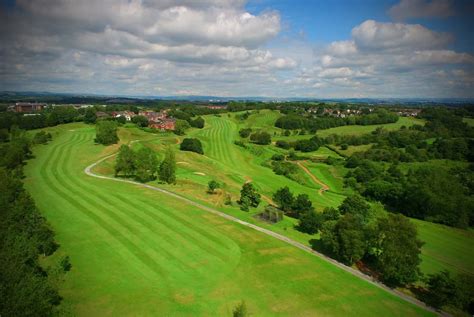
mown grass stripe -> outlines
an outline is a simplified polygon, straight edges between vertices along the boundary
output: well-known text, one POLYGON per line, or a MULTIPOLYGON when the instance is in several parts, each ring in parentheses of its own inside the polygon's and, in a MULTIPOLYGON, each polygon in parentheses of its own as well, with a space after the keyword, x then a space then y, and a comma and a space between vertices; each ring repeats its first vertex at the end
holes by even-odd
MULTIPOLYGON (((190 251, 191 255, 200 255, 204 252, 212 255, 222 262, 229 260, 229 256, 226 252, 227 248, 223 251, 216 248, 216 244, 221 245, 220 240, 211 238, 207 235, 203 235, 200 229, 188 222, 181 221, 180 218, 171 217, 172 212, 164 213, 165 212, 155 213, 151 212, 147 209, 157 210, 156 205, 146 204, 146 208, 138 208, 139 200, 134 200, 133 203, 114 193, 107 195, 96 195, 111 206, 115 206, 118 202, 122 206, 128 206, 127 210, 131 211, 136 215, 132 216, 135 220, 153 232, 159 227, 168 233, 160 236, 166 239, 175 250, 176 238, 183 244, 179 246, 183 246, 190 251), (151 222, 141 216, 143 213, 156 221, 151 222), (195 231, 197 228, 201 233, 195 231), (165 220, 164 217, 172 220, 165 220), (190 243, 193 241, 197 243, 190 243), (189 227, 191 224, 192 228, 189 227)), ((88 183, 78 179, 76 184, 82 188, 91 187, 88 183)), ((92 194, 100 193, 100 188, 96 187, 88 191, 92 194)), ((69 175, 66 171, 64 175, 69 175)))
MULTIPOLYGON (((226 251, 221 250, 215 247, 215 241, 201 235, 193 228, 188 227, 188 224, 182 221, 177 221, 171 217, 169 217, 170 211, 165 212, 155 213, 148 210, 150 209, 157 209, 151 204, 143 204, 141 200, 135 200, 134 202, 138 205, 145 206, 141 211, 149 218, 164 228, 166 228, 179 235, 183 244, 188 244, 196 246, 193 251, 199 253, 204 252, 213 256, 221 262, 227 262, 230 258, 226 251)), ((121 197, 116 195, 116 198, 121 201, 126 201, 121 197)))
POLYGON ((48 164, 57 154, 59 148, 60 150, 59 144, 55 144, 52 148, 49 160, 45 160, 44 164, 41 167, 40 173, 46 185, 54 191, 58 199, 61 199, 69 204, 72 208, 77 210, 95 223, 111 236, 110 237, 118 242, 140 262, 153 272, 163 279, 167 279, 168 273, 161 268, 157 263, 130 240, 106 221, 90 210, 79 201, 72 197, 67 190, 64 190, 56 185, 57 181, 54 176, 54 172, 48 164))
MULTIPOLYGON (((172 245, 168 248, 159 248, 156 240, 158 236, 153 237, 153 235, 149 236, 144 235, 142 231, 135 227, 125 214, 118 208, 114 205, 109 203, 108 207, 103 207, 103 202, 97 199, 104 196, 92 191, 88 193, 84 190, 88 187, 88 183, 83 186, 77 182, 74 175, 70 175, 66 165, 70 165, 71 151, 73 147, 80 145, 80 143, 75 144, 71 143, 66 146, 64 151, 60 151, 64 154, 60 156, 61 160, 55 166, 61 166, 61 175, 68 175, 67 180, 76 186, 72 187, 66 182, 60 180, 63 186, 71 192, 82 197, 83 200, 96 209, 105 211, 109 218, 112 219, 121 226, 129 231, 139 243, 144 242, 148 247, 152 254, 159 258, 163 258, 160 252, 165 253, 168 259, 165 256, 163 263, 169 263, 168 266, 170 271, 175 271, 177 268, 175 263, 170 263, 167 260, 174 259, 181 265, 180 270, 191 269, 191 268, 187 262, 183 259, 181 254, 177 254, 176 248, 172 245)), ((86 140, 82 142, 88 142, 86 140)), ((133 206, 128 207, 133 208, 133 206)))

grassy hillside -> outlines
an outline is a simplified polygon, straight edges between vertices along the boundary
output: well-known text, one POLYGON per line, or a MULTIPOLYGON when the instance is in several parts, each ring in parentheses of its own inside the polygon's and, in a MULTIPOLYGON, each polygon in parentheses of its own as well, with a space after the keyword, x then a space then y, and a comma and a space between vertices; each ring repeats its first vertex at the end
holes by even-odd
POLYGON ((466 230, 450 227, 442 225, 413 219, 418 228, 420 239, 426 243, 422 249, 422 260, 421 269, 424 274, 431 274, 443 270, 448 270, 454 273, 461 273, 474 275, 474 249, 472 246, 474 239, 474 233, 472 229, 466 230))
MULTIPOLYGON (((250 229, 206 213, 160 193, 132 185, 93 178, 84 174, 84 167, 116 150, 117 146, 105 147, 93 144, 94 128, 77 124, 71 124, 52 129, 54 136, 53 143, 35 148, 35 157, 26 167, 26 186, 56 232, 62 251, 69 255, 73 266, 61 290, 66 306, 79 316, 153 315, 230 316, 233 308, 241 299, 245 300, 253 316, 308 316, 321 315, 344 316, 350 315, 419 316, 427 313, 311 255, 250 229)), ((196 164, 201 169, 210 164, 210 169, 222 168, 221 177, 242 181, 246 175, 257 181, 269 176, 258 165, 259 160, 236 148, 227 140, 234 135, 236 126, 231 120, 209 120, 209 127, 196 133, 208 138, 205 149, 209 154, 196 164)), ((128 141, 149 136, 132 129, 121 131, 122 138, 128 141)), ((177 157, 184 162, 198 158, 190 152, 177 157)), ((160 149, 163 145, 160 140, 147 143, 160 149)), ((179 164, 180 177, 186 173, 185 164, 179 164)), ((267 190, 282 184, 262 185, 267 190)), ((197 174, 188 175, 190 180, 199 179, 197 174)), ((185 180, 177 186, 186 191, 185 180)), ((265 184, 282 179, 270 178, 265 184)), ((173 144, 168 138, 162 142, 173 144)))

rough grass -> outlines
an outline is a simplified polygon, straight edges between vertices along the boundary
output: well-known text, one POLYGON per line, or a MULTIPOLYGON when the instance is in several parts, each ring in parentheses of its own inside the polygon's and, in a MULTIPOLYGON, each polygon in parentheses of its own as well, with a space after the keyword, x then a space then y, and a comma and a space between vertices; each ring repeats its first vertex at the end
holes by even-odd
MULTIPOLYGON (((82 173, 85 166, 116 150, 118 146, 106 147, 93 144, 94 132, 90 127, 76 124, 54 128, 55 138, 49 145, 37 147, 35 151, 36 158, 30 161, 26 168, 26 186, 56 232, 61 251, 69 255, 73 266, 61 290, 65 304, 80 316, 145 316, 149 315, 176 316, 230 316, 234 306, 243 299, 253 316, 376 315, 393 316, 428 315, 428 313, 389 294, 307 253, 250 229, 206 213, 162 194, 132 185, 93 178, 82 173)), ((249 157, 238 151, 227 152, 230 146, 222 140, 220 148, 208 149, 211 154, 222 159, 221 165, 236 169, 232 164, 249 157)), ((213 123, 223 133, 233 134, 232 122, 213 123)), ((209 128, 207 133, 218 139, 218 133, 209 128)), ((128 131, 128 140, 134 139, 133 131, 128 131)), ((259 170, 248 163, 248 169, 259 170)))

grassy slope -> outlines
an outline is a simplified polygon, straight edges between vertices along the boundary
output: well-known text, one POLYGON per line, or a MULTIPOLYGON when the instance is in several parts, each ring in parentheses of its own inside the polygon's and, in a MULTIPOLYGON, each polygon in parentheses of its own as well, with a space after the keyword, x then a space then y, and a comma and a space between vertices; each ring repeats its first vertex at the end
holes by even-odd
POLYGON ((465 230, 413 219, 418 228, 420 239, 426 242, 422 249, 422 257, 423 261, 421 265, 421 270, 426 274, 431 274, 445 269, 455 273, 465 273, 474 275, 474 249, 471 244, 474 240, 474 233, 473 229, 465 230))
MULTIPOLYGON (((322 181, 330 186, 331 190, 321 196, 316 193, 320 186, 307 187, 281 176, 276 175, 268 168, 261 166, 262 162, 281 150, 275 147, 253 146, 261 151, 251 151, 243 149, 233 144, 233 140, 238 138, 238 129, 249 125, 246 121, 242 123, 224 114, 221 118, 213 116, 206 116, 206 127, 202 130, 192 130, 190 134, 202 140, 205 146, 205 156, 198 155, 193 153, 177 151, 177 157, 180 162, 178 172, 179 186, 170 188, 186 195, 220 208, 224 211, 247 221, 259 224, 303 243, 307 243, 309 239, 318 237, 300 233, 293 228, 296 221, 291 218, 285 217, 284 221, 272 226, 260 223, 252 216, 259 211, 253 211, 249 213, 242 213, 237 206, 229 207, 223 205, 224 195, 209 195, 205 193, 208 180, 214 179, 226 184, 225 190, 231 193, 234 200, 238 199, 239 191, 242 183, 248 179, 252 179, 264 195, 270 198, 275 190, 283 186, 288 186, 296 193, 307 193, 319 211, 328 206, 337 206, 344 198, 348 191, 343 188, 343 182, 342 178, 345 172, 344 168, 331 166, 321 163, 306 163, 309 170, 322 181)), ((452 269, 459 267, 458 262, 465 258, 447 250, 447 244, 439 244, 439 239, 430 232, 435 232, 436 224, 418 221, 427 225, 420 227, 420 237, 426 243, 422 253, 422 271, 428 274, 436 270, 445 268, 452 269), (438 252, 445 252, 445 257, 432 256, 431 248, 439 245, 438 252)), ((252 126, 262 129, 269 130, 277 116, 274 111, 265 110, 249 117, 252 126)), ((468 250, 472 239, 456 239, 457 229, 447 228, 444 232, 447 240, 453 243, 452 250, 468 250)), ((176 144, 176 136, 163 137, 160 142, 171 144, 176 144)), ((323 148, 309 154, 316 156, 320 153, 323 148)), ((409 165, 418 163, 402 164, 402 169, 407 169, 409 165)), ((463 267, 468 267, 471 262, 463 261, 463 267)), ((400 118, 414 122, 418 119, 411 118, 400 118)), ((440 163, 436 160, 429 163, 435 165, 440 163)), ((163 147, 157 145, 156 148, 159 152, 163 147)), ((178 145, 172 145, 177 149, 178 145)))
MULTIPOLYGON (((74 124, 55 128, 55 140, 49 145, 35 148, 36 158, 28 163, 26 170, 26 184, 41 210, 53 226, 62 250, 70 255, 73 266, 61 291, 66 301, 78 315, 90 316, 123 315, 200 315, 229 316, 236 303, 242 299, 246 301, 253 316, 376 315, 393 316, 422 315, 427 313, 329 264, 284 243, 191 207, 162 194, 131 185, 92 178, 83 173, 84 167, 101 157, 116 150, 117 146, 107 148, 93 144, 93 129, 74 124)), ((231 155, 225 157, 225 149, 216 150, 227 165, 238 158, 231 155)), ((121 135, 130 140, 140 137, 140 133, 125 131, 121 135)))

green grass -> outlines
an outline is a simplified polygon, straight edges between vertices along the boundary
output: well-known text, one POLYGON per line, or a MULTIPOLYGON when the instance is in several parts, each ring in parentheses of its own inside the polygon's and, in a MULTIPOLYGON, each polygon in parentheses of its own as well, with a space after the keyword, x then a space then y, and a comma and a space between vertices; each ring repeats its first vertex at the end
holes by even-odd
POLYGON ((464 123, 465 122, 470 126, 474 126, 474 118, 469 118, 465 117, 467 118, 463 118, 464 123))
POLYGON ((417 124, 424 124, 424 121, 420 119, 409 117, 400 117, 398 121, 395 123, 376 125, 372 125, 362 126, 358 125, 344 126, 328 129, 318 131, 317 135, 321 137, 326 137, 332 134, 349 135, 359 135, 369 133, 375 130, 379 127, 382 127, 387 130, 397 130, 404 126, 408 127, 417 124))
MULTIPOLYGON (((27 188, 54 229, 62 252, 69 255, 73 266, 61 288, 65 306, 71 307, 75 315, 84 316, 184 316, 230 316, 233 308, 241 299, 245 300, 252 316, 303 316, 326 315, 337 316, 358 315, 409 316, 429 315, 428 313, 389 294, 313 256, 270 237, 200 210, 163 194, 133 185, 94 178, 84 174, 83 168, 96 160, 117 150, 118 146, 105 147, 93 144, 94 132, 90 126, 71 124, 53 128, 54 140, 48 145, 35 148, 35 157, 25 168, 27 188)), ((232 137, 236 130, 235 123, 229 120, 211 121, 210 128, 195 133, 221 141, 205 143, 209 158, 203 157, 197 164, 203 168, 210 164, 209 171, 223 166, 227 177, 243 175, 236 172, 242 161, 251 157, 244 151, 236 150, 226 137, 232 137)), ((268 176, 257 168, 258 163, 251 161, 245 163, 246 172, 255 179, 268 176)), ((120 133, 128 141, 149 137, 138 130, 132 129, 120 133)), ((145 144, 159 148, 172 143, 164 139, 145 144)), ((192 152, 180 155, 179 159, 196 159, 192 152)), ((198 175, 188 178, 198 182, 198 175)), ((187 174, 179 167, 179 175, 187 174)), ((184 182, 176 187, 185 187, 184 182)))
POLYGON ((424 274, 432 274, 443 270, 447 270, 456 274, 460 273, 474 275, 474 249, 471 244, 474 240, 474 232, 472 229, 464 230, 414 219, 412 220, 417 226, 420 239, 426 243, 422 249, 422 260, 421 269, 424 274))

